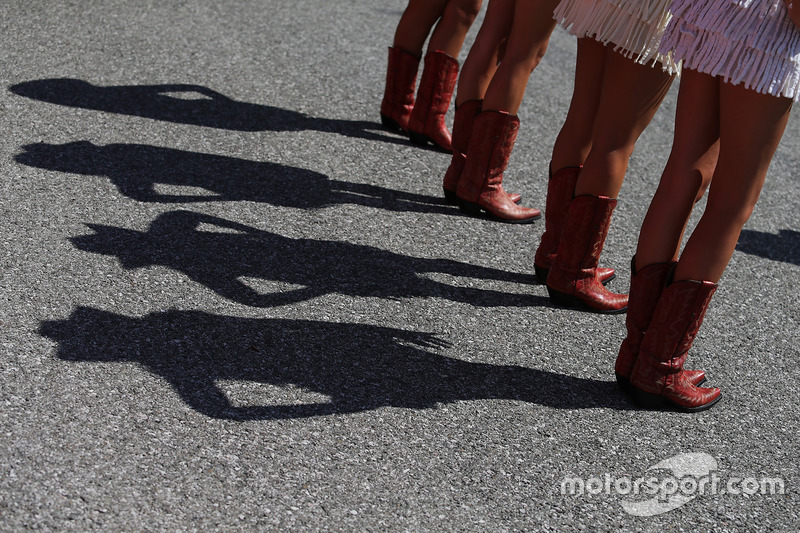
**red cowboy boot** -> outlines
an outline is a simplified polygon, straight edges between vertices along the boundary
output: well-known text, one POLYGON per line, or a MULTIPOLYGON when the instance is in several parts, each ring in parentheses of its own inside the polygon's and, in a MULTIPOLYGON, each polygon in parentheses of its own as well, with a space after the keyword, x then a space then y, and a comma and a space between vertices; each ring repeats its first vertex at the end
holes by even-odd
MULTIPOLYGON (((565 167, 554 173, 550 172, 546 202, 545 215, 545 230, 542 236, 534 258, 534 266, 537 283, 542 284, 546 283, 547 276, 554 260, 569 207, 572 202, 581 167, 565 167)), ((600 281, 604 286, 617 276, 613 268, 598 268, 597 273, 600 281)))
POLYGON ((467 214, 478 215, 482 209, 496 220, 513 223, 529 223, 541 218, 541 210, 519 206, 512 201, 502 187, 503 173, 507 167, 509 158, 514 145, 519 127, 519 121, 517 117, 501 111, 484 111, 476 117, 470 142, 465 167, 458 184, 457 193, 460 209, 467 214))
MULTIPOLYGON (((631 277, 629 298, 626 319, 627 337, 623 340, 615 364, 615 374, 619 386, 622 390, 630 391, 630 375, 639 354, 641 344, 652 318, 657 304, 663 292, 668 275, 675 266, 677 262, 655 263, 647 266, 636 272, 635 257, 631 261, 631 277)), ((684 370, 689 382, 695 385, 700 385, 706 380, 705 372, 701 370, 684 370)))
POLYGON ((425 145, 429 142, 448 152, 452 151, 452 144, 451 135, 445 124, 445 115, 449 107, 458 76, 459 65, 456 59, 439 50, 427 52, 425 57, 423 73, 421 78, 416 100, 408 125, 410 139, 414 144, 425 145))
POLYGON ((414 96, 419 60, 415 55, 398 48, 390 47, 389 51, 385 90, 380 112, 382 124, 387 128, 394 131, 399 130, 407 133, 409 120, 414 104, 414 96))
POLYGON ((580 195, 572 200, 558 247, 556 257, 549 272, 546 283, 550 297, 555 303, 572 307, 582 307, 594 312, 603 313, 621 313, 626 310, 628 295, 612 293, 601 284, 597 276, 597 268, 600 254, 607 236, 613 210, 617 200, 602 196, 580 195))
MULTIPOLYGON (((456 107, 454 118, 452 134, 452 145, 453 153, 450 165, 445 174, 443 181, 444 195, 447 201, 453 205, 458 205, 457 190, 458 184, 465 165, 469 143, 475 118, 481 112, 482 100, 469 100, 456 107)), ((522 197, 518 194, 509 194, 509 199, 515 203, 519 203, 522 197)))
POLYGON ((719 388, 703 388, 695 386, 682 369, 689 349, 700 328, 711 298, 717 287, 715 283, 706 281, 682 280, 667 285, 659 300, 641 345, 639 354, 629 379, 637 402, 644 407, 652 408, 661 407, 666 401, 683 411, 694 412, 708 409, 722 397, 719 388))

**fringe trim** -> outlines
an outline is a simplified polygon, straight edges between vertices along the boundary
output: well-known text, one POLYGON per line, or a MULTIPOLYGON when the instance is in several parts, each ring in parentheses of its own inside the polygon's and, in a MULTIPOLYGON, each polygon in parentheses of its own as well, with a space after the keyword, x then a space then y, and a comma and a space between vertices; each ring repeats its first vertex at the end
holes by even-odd
POLYGON ((616 46, 614 50, 641 64, 660 62, 664 70, 672 74, 679 71, 679 67, 673 59, 671 53, 659 53, 658 48, 664 31, 671 17, 669 10, 670 0, 561 0, 554 12, 554 19, 575 37, 592 37, 606 45, 610 43, 616 46))
POLYGON ((789 20, 783 0, 674 0, 672 8, 674 15, 659 49, 663 53, 673 52, 674 56, 684 59, 684 67, 714 76, 721 76, 725 82, 735 85, 742 84, 747 88, 760 93, 800 100, 800 29, 789 20))

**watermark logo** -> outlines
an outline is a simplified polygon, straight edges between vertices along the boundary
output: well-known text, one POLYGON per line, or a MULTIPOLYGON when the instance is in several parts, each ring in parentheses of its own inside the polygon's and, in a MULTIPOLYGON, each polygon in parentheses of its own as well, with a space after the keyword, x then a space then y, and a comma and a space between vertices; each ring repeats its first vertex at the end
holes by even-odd
POLYGON ((648 468, 644 477, 632 478, 628 476, 614 477, 609 474, 584 479, 575 477, 565 477, 561 484, 561 493, 565 496, 601 495, 617 495, 625 498, 621 504, 626 513, 636 516, 653 516, 671 511, 684 505, 699 496, 725 494, 753 496, 757 494, 766 495, 785 494, 785 484, 783 478, 771 477, 750 477, 732 476, 724 479, 720 476, 717 460, 711 455, 702 452, 680 453, 648 468))
POLYGON ((647 472, 669 471, 670 473, 658 482, 658 477, 654 475, 648 477, 647 481, 654 482, 658 490, 652 498, 642 501, 622 501, 623 510, 636 516, 652 516, 670 511, 679 507, 690 501, 704 491, 705 484, 701 485, 700 480, 707 480, 719 469, 716 459, 705 453, 685 453, 664 460, 648 468, 647 472))

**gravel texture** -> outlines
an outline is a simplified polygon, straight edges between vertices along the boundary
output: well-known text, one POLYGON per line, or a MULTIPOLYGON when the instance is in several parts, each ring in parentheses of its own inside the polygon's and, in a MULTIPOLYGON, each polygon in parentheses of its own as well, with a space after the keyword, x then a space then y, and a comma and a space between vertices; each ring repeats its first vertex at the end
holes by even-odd
MULTIPOLYGON (((532 260, 544 223, 520 227, 465 217, 442 200, 440 184, 449 156, 417 147, 381 128, 378 115, 388 46, 405 3, 401 0, 184 1, 6 0, 0 4, 0 406, 0 530, 133 531, 797 531, 800 527, 798 308, 795 290, 800 284, 800 123, 795 110, 765 186, 692 350, 689 366, 704 369, 725 395, 716 408, 696 415, 638 410, 615 386, 612 365, 624 332, 624 316, 601 316, 554 307, 533 277, 532 260), (612 480, 666 477, 675 458, 709 459, 722 484, 732 478, 780 478, 785 494, 697 494, 672 511, 636 517, 624 507, 635 499, 617 489, 570 494, 561 490, 565 478, 612 480)), ((505 183, 528 204, 544 209, 548 156, 570 99, 576 42, 559 28, 529 86, 520 114, 522 125, 505 183)), ((625 292, 636 235, 670 149, 677 83, 634 152, 602 260, 620 272, 612 288, 625 292)))

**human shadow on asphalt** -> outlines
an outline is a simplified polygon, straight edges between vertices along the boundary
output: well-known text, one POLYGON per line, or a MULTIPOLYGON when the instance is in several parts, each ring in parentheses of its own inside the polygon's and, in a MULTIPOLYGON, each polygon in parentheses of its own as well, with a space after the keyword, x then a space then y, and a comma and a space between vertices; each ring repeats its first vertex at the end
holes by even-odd
POLYGON ((279 164, 137 144, 122 144, 98 145, 85 141, 79 141, 58 145, 39 143, 26 145, 14 159, 19 163, 36 168, 85 175, 107 177, 124 196, 143 202, 182 203, 220 201, 252 201, 287 207, 310 209, 340 204, 353 204, 399 212, 418 212, 454 215, 459 214, 441 198, 389 189, 369 184, 361 184, 329 179, 325 174, 279 164), (158 192, 159 187, 183 188, 191 192, 158 192))
POLYGON ((771 260, 800 265, 800 232, 793 230, 780 230, 777 235, 769 233, 744 229, 741 233, 736 247, 737 251, 765 258, 771 260))
POLYGON ((12 85, 8 89, 16 95, 59 105, 134 116, 169 122, 238 131, 256 132, 263 131, 293 131, 310 130, 396 144, 408 144, 406 139, 374 132, 383 128, 378 122, 329 119, 309 116, 303 113, 266 105, 237 101, 207 87, 191 84, 132 85, 118 86, 97 86, 82 80, 65 78, 35 80, 12 85))
POLYGON ((287 419, 361 412, 386 407, 425 409, 460 401, 496 399, 526 402, 561 409, 607 408, 623 410, 635 408, 620 394, 614 382, 574 377, 526 367, 467 362, 435 353, 450 344, 433 334, 363 324, 221 316, 201 311, 167 310, 135 318, 87 307, 78 307, 68 319, 42 322, 38 333, 58 343, 57 358, 75 362, 134 362, 167 381, 190 407, 212 418, 243 420, 287 419))
POLYGON ((104 225, 87 224, 94 233, 69 239, 78 249, 93 253, 116 256, 124 268, 133 269, 159 265, 178 271, 222 296, 241 304, 258 307, 270 307, 291 304, 330 294, 393 299, 436 297, 483 307, 523 307, 547 304, 548 299, 525 292, 517 294, 479 287, 482 279, 533 285, 536 276, 472 265, 454 260, 410 257, 373 247, 338 241, 290 238, 217 217, 183 210, 164 213, 155 219, 146 232, 104 225))

